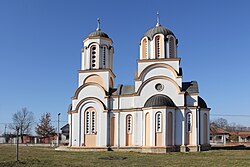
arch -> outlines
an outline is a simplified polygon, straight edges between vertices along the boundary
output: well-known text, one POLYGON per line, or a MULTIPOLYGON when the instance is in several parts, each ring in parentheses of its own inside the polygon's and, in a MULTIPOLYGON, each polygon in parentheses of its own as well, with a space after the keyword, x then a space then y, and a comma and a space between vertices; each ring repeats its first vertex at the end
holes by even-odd
POLYGON ((167 64, 161 63, 156 63, 148 66, 144 69, 143 70, 140 74, 138 78, 139 80, 143 80, 141 79, 147 74, 145 73, 152 69, 156 67, 163 67, 172 71, 175 77, 179 77, 177 71, 171 66, 167 64))
POLYGON ((142 49, 142 59, 147 59, 148 53, 148 42, 147 38, 144 38, 142 41, 142 47, 141 45, 142 49))
POLYGON ((176 48, 175 44, 175 40, 173 36, 170 36, 169 39, 169 58, 175 58, 176 57, 175 52, 176 48))
POLYGON ((103 80, 102 77, 98 76, 100 75, 94 74, 92 75, 91 75, 85 78, 84 83, 83 81, 83 85, 85 83, 96 83, 103 87, 104 89, 105 87, 105 85, 103 80))
POLYGON ((207 115, 208 114, 204 113, 203 118, 203 132, 204 144, 208 144, 208 120, 207 115))
POLYGON ((155 115, 155 146, 163 146, 163 140, 162 125, 162 114, 159 110, 155 115))
POLYGON ((158 79, 162 79, 170 81, 172 84, 173 82, 173 84, 176 88, 179 94, 181 91, 181 90, 178 84, 172 79, 168 77, 164 76, 156 76, 151 78, 150 78, 143 82, 140 86, 137 92, 136 91, 136 95, 140 95, 141 92, 145 85, 154 80, 158 79))
POLYGON ((145 144, 143 145, 147 146, 150 146, 150 116, 148 111, 145 115, 145 144))
POLYGON ((162 58, 164 58, 163 53, 162 43, 163 41, 161 36, 160 35, 156 35, 154 40, 155 44, 155 59, 162 58))
POLYGON ((168 134, 167 132, 168 136, 168 145, 173 145, 173 116, 172 112, 168 112, 168 134))
POLYGON ((96 132, 97 118, 96 120, 97 115, 96 111, 94 107, 88 107, 84 112, 84 146, 96 146, 96 138, 97 130, 96 132))
POLYGON ((79 95, 79 94, 81 91, 83 89, 88 86, 93 85, 99 87, 102 91, 103 89, 103 91, 106 96, 106 92, 104 88, 100 85, 96 83, 91 83, 93 82, 89 83, 91 82, 87 83, 83 84, 85 85, 81 85, 80 88, 79 86, 75 92, 74 97, 73 95, 72 100, 77 99, 79 95))
POLYGON ((133 118, 131 114, 128 114, 126 117, 126 146, 130 146, 132 145, 132 141, 133 127, 133 118))
POLYGON ((85 98, 80 101, 77 105, 75 110, 71 112, 73 112, 78 113, 79 109, 82 105, 83 104, 88 101, 93 101, 99 104, 104 112, 105 109, 106 111, 106 107, 102 101, 97 98, 93 97, 87 97, 89 98, 85 98))

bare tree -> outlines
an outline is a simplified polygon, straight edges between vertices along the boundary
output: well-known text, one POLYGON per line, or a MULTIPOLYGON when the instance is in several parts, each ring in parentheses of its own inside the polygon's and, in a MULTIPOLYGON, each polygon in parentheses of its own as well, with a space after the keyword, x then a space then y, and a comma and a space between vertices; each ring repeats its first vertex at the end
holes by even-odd
POLYGON ((227 120, 223 118, 219 118, 214 120, 213 120, 210 125, 214 127, 219 128, 227 129, 229 125, 227 120))
POLYGON ((47 137, 52 134, 55 134, 55 128, 51 123, 51 114, 49 113, 44 113, 41 117, 39 124, 37 124, 37 127, 35 129, 36 133, 41 136, 46 137, 47 137))
POLYGON ((33 113, 30 111, 25 107, 23 108, 15 113, 16 114, 13 114, 12 118, 13 122, 14 123, 10 125, 10 128, 16 130, 16 128, 19 128, 19 130, 21 138, 22 144, 23 142, 23 134, 29 134, 31 131, 32 125, 34 121, 33 113))

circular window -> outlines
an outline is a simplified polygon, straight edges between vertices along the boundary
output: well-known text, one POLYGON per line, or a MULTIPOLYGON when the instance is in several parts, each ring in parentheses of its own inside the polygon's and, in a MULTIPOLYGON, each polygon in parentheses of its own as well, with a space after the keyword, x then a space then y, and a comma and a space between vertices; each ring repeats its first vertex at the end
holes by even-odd
POLYGON ((92 54, 96 54, 96 52, 94 51, 92 51, 92 54))
POLYGON ((155 89, 158 91, 162 91, 163 89, 163 85, 159 83, 155 85, 155 89))
POLYGON ((94 50, 97 48, 94 46, 91 48, 94 50))

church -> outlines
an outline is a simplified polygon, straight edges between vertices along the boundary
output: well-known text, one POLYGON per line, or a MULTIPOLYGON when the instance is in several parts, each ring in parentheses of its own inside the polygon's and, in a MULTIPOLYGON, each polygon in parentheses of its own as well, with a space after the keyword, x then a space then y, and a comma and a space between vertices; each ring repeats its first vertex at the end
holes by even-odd
POLYGON ((136 71, 133 85, 127 85, 119 84, 116 88, 114 84, 115 76, 113 72, 114 49, 112 40, 107 33, 101 31, 99 19, 97 29, 88 35, 83 41, 84 45, 81 51, 82 55, 81 64, 81 68, 78 73, 78 86, 72 98, 72 103, 69 107, 68 112, 68 120, 70 132, 69 139, 69 148, 74 148, 90 150, 111 150, 149 152, 154 152, 159 153, 177 151, 183 152, 192 151, 201 151, 210 149, 209 136, 209 119, 210 111, 205 102, 199 95, 198 81, 182 82, 183 72, 180 63, 181 58, 177 55, 178 41, 174 33, 170 30, 161 25, 158 16, 156 26, 150 29, 141 37, 139 47, 139 52, 136 71))

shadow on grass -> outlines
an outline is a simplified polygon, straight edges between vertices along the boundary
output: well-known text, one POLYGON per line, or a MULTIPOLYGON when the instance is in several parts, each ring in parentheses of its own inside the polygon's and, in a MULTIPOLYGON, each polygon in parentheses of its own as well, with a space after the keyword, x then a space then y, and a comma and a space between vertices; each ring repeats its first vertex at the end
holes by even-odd
POLYGON ((245 145, 239 145, 235 146, 213 146, 212 145, 211 150, 250 150, 250 147, 246 147, 245 145))

